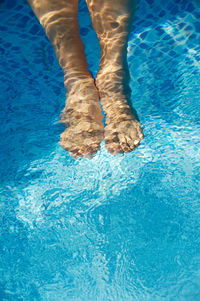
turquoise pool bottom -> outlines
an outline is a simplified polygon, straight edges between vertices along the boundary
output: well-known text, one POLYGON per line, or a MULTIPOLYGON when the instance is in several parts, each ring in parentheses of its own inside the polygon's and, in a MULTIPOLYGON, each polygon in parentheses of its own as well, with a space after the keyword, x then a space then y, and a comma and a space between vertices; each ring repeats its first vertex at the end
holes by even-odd
MULTIPOLYGON (((200 200, 199 180, 200 154, 199 55, 200 13, 194 2, 168 0, 164 4, 141 0, 139 4, 128 48, 128 60, 131 76, 132 102, 144 127, 145 138, 140 147, 130 154, 114 156, 107 153, 103 144, 100 152, 91 160, 84 159, 76 161, 60 148, 58 141, 63 128, 57 122, 65 100, 65 91, 63 85, 63 76, 52 50, 41 29, 26 3, 21 1, 5 1, 1 6, 1 51, 2 59, 0 63, 1 91, 1 131, 0 148, 1 152, 0 253, 0 300, 140 300, 184 300, 195 301, 200 300, 200 233, 199 222, 200 200)), ((91 71, 95 74, 98 68, 99 47, 88 16, 85 4, 80 2, 80 16, 82 40, 87 41, 86 50, 91 71)))

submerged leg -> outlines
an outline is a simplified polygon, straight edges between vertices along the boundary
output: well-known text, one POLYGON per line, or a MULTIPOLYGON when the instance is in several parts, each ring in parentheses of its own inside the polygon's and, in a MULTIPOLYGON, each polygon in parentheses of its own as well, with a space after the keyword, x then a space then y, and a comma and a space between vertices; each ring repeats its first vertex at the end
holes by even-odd
POLYGON ((140 124, 133 115, 128 104, 128 96, 125 85, 128 83, 128 72, 126 60, 126 49, 131 20, 134 12, 134 0, 86 0, 88 5, 93 25, 99 39, 101 48, 101 54, 100 69, 97 75, 96 84, 100 94, 100 98, 103 109, 107 115, 105 131, 105 140, 107 149, 112 153, 124 152, 128 152, 134 149, 139 143, 143 136, 140 124))
POLYGON ((69 151, 72 156, 78 157, 82 156, 87 157, 95 153, 99 148, 100 143, 103 138, 103 125, 101 121, 103 117, 99 103, 99 94, 94 83, 94 80, 88 70, 84 49, 79 33, 79 28, 77 16, 78 8, 78 0, 28 0, 47 35, 53 45, 60 65, 64 72, 64 83, 67 90, 67 101, 61 117, 61 122, 66 125, 66 129, 61 135, 60 143, 63 148, 69 151))

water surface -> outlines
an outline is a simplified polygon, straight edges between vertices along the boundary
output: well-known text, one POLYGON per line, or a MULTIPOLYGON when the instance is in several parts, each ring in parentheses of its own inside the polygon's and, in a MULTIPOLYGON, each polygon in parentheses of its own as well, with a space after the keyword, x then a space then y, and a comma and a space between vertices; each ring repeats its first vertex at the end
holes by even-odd
MULTIPOLYGON (((200 11, 195 1, 177 0, 160 1, 140 0, 128 45, 128 62, 131 75, 132 102, 144 127, 145 138, 137 149, 129 154, 113 156, 107 153, 103 143, 101 149, 92 160, 75 160, 59 146, 59 136, 64 127, 58 123, 60 112, 64 106, 65 94, 62 72, 57 62, 52 48, 26 2, 22 0, 0 1, 0 51, 1 55, 0 66, 1 91, 0 110, 0 181, 1 185, 0 220, 0 300, 120 300, 159 301, 163 300, 200 301, 200 173, 200 62, 200 11)), ((81 1, 79 17, 81 25, 80 32, 86 44, 89 66, 93 74, 97 73, 100 53, 97 38, 93 31, 85 4, 81 1)))

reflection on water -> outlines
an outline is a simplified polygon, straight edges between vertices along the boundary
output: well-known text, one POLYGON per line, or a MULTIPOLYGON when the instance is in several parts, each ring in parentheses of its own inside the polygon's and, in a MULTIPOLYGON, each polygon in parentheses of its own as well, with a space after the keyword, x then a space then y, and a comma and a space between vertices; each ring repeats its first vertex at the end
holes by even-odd
MULTIPOLYGON (((9 11, 3 11, 7 17, 6 37, 2 49, 3 61, 7 63, 6 67, 1 65, 2 88, 1 115, 2 122, 0 147, 1 151, 1 184, 0 221, 1 225, 0 248, 0 299, 11 300, 23 298, 27 300, 190 300, 198 300, 200 295, 199 270, 200 266, 199 203, 200 130, 199 113, 199 70, 198 66, 199 48, 199 12, 191 3, 171 1, 158 5, 152 6, 149 1, 141 1, 135 17, 135 22, 130 37, 128 53, 128 62, 131 76, 132 100, 145 127, 145 138, 138 149, 126 155, 114 156, 108 154, 103 144, 100 152, 91 160, 84 159, 76 161, 60 148, 57 142, 61 129, 57 122, 58 114, 65 100, 65 92, 62 83, 62 76, 52 50, 36 23, 28 23, 26 32, 18 34, 20 24, 14 33, 12 16, 18 13, 19 20, 31 11, 25 5, 19 14, 17 3, 9 11), (28 76, 24 64, 26 57, 32 50, 33 54, 26 63, 32 74, 28 76), (29 44, 21 45, 24 38, 31 40, 29 44), (34 29, 38 36, 34 41, 34 29), (8 58, 8 49, 12 49, 8 58), (44 61, 42 53, 46 53, 44 61), (45 52, 37 51, 44 48, 45 52)), ((89 42, 86 48, 91 68, 95 71, 98 66, 90 42, 94 44, 95 38, 89 19, 85 17, 85 8, 81 2, 80 13, 82 20, 81 36, 89 42)), ((98 46, 96 42, 94 49, 96 55, 98 46)))

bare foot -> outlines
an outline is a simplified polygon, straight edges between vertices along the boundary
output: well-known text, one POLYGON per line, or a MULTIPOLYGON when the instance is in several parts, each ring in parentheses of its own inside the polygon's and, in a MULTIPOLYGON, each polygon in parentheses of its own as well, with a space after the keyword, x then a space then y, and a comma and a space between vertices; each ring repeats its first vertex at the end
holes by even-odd
POLYGON ((85 157, 87 158, 91 156, 97 152, 99 150, 101 141, 103 140, 103 133, 102 128, 99 124, 90 122, 91 121, 86 121, 82 120, 76 125, 71 126, 67 128, 66 129, 61 135, 60 143, 61 145, 65 150, 69 151, 69 154, 75 158, 81 157, 85 157))
POLYGON ((122 152, 128 152, 132 151, 135 147, 139 145, 142 138, 143 140, 143 135, 140 122, 134 117, 128 104, 127 99, 124 93, 124 88, 122 82, 122 77, 120 73, 118 77, 117 72, 113 73, 105 74, 102 71, 98 73, 96 81, 96 85, 99 91, 101 103, 104 111, 106 114, 106 126, 104 131, 104 135, 106 147, 110 153, 115 154, 122 152))
POLYGON ((73 85, 72 89, 67 93, 67 100, 66 105, 61 116, 61 123, 65 124, 66 129, 61 135, 60 144, 65 150, 69 151, 70 155, 75 158, 82 157, 89 157, 96 153, 100 147, 100 144, 103 139, 103 124, 101 121, 103 117, 99 103, 99 95, 97 91, 95 86, 84 82, 80 82, 73 85))
POLYGON ((135 147, 139 145, 140 141, 143 137, 142 128, 141 130, 141 125, 138 121, 134 119, 129 119, 131 120, 122 120, 118 122, 113 120, 114 121, 107 121, 107 125, 105 128, 105 133, 104 135, 105 139, 106 147, 110 153, 115 154, 119 153, 120 152, 128 152, 132 151, 135 147))

